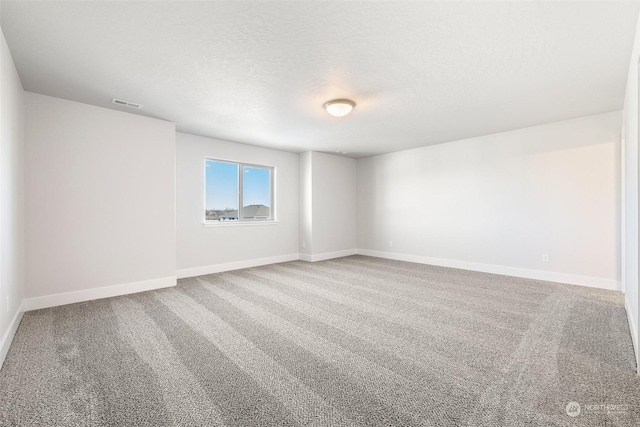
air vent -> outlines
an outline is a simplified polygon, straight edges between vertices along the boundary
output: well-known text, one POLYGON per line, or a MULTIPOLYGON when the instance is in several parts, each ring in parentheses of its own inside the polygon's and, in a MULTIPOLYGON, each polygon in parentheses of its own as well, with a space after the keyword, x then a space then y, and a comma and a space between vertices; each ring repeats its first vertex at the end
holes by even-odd
POLYGON ((125 101, 120 99, 112 98, 112 103, 117 105, 124 106, 137 109, 141 109, 142 105, 136 103, 125 101))

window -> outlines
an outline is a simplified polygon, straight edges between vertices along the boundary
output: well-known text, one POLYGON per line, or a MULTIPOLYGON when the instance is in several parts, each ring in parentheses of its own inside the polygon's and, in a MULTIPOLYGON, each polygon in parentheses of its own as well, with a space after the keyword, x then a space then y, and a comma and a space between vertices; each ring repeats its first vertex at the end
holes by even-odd
POLYGON ((273 167, 246 164, 220 160, 206 159, 205 173, 206 177, 205 192, 205 222, 248 221, 266 221, 274 219, 273 175, 274 171, 273 167))

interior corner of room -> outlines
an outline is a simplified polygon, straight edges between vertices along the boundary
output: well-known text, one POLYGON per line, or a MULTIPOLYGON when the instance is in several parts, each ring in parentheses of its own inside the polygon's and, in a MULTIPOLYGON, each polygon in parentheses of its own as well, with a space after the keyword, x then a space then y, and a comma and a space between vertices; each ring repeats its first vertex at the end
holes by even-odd
POLYGON ((354 254, 624 292, 625 309, 637 362, 640 367, 639 303, 639 89, 640 31, 636 30, 626 79, 624 101, 616 109, 504 131, 372 155, 350 155, 333 150, 276 148, 189 133, 172 121, 43 94, 24 87, 4 33, 1 40, 0 117, 0 365, 4 360, 25 311, 175 286, 179 279, 295 260, 317 262, 354 254), (204 159, 212 157, 273 167, 276 175, 274 194, 278 223, 243 227, 203 227, 204 159))

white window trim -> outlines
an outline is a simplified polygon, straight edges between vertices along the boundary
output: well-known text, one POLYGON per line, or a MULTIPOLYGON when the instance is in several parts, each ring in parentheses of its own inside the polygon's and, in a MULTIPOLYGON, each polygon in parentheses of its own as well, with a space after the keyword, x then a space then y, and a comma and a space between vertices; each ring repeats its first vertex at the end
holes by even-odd
POLYGON ((276 167, 274 166, 243 162, 232 160, 210 157, 205 157, 204 164, 204 208, 203 210, 204 214, 203 227, 240 226, 271 225, 277 225, 279 222, 277 218, 277 212, 275 204, 276 196, 276 167), (206 185, 207 187, 206 177, 207 161, 211 161, 234 164, 238 166, 238 220, 232 221, 206 220, 206 185), (243 166, 266 169, 270 169, 270 183, 270 218, 266 219, 242 219, 244 211, 243 192, 243 166))
POLYGON ((218 227, 234 227, 253 226, 257 226, 278 225, 280 221, 272 220, 255 220, 233 221, 215 221, 204 221, 203 224, 204 228, 211 227, 215 228, 218 227))

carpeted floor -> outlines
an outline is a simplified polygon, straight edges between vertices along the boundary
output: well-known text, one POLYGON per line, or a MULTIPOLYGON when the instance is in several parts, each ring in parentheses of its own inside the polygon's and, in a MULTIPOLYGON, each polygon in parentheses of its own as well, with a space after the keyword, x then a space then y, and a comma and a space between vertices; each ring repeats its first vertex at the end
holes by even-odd
POLYGON ((640 387, 621 293, 359 256, 315 263, 291 262, 182 280, 173 288, 35 311, 25 314, 0 375, 0 426, 126 426, 131 425, 240 426, 457 426, 640 426, 640 387))

